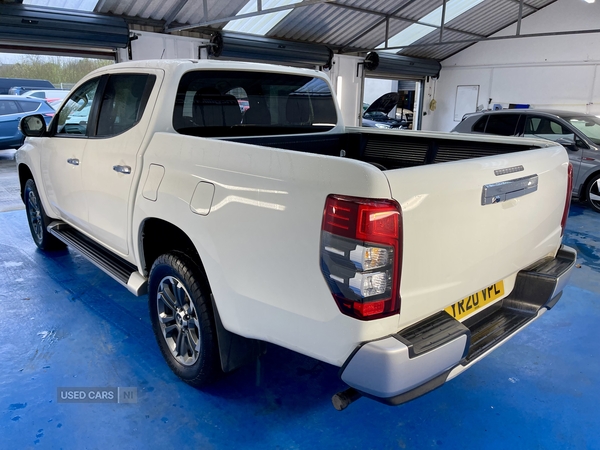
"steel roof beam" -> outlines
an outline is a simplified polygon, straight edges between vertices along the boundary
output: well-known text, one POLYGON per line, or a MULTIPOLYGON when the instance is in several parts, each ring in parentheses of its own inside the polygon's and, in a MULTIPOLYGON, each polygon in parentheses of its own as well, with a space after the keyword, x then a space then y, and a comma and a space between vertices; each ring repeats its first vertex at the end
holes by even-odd
MULTIPOLYGON (((327 5, 353 10, 367 14, 374 15, 386 18, 388 17, 394 19, 406 22, 413 24, 425 25, 440 30, 441 26, 428 23, 424 23, 418 20, 410 19, 397 14, 397 11, 388 14, 359 7, 355 7, 350 5, 345 5, 333 2, 331 2, 327 5)), ((450 27, 444 26, 444 29, 469 35, 476 37, 486 37, 483 35, 479 34, 454 28, 450 27)), ((379 23, 379 24, 383 23, 383 20, 379 23)))
POLYGON ((521 4, 521 3, 525 6, 536 11, 536 12, 540 10, 540 8, 524 2, 520 0, 507 0, 513 3, 521 4))
MULTIPOLYGON (((414 24, 424 25, 429 26, 433 29, 441 29, 441 26, 421 22, 418 20, 410 19, 396 14, 409 5, 404 5, 391 13, 386 14, 378 11, 333 2, 329 2, 328 5, 342 8, 377 16, 382 17, 382 20, 378 21, 374 26, 370 27, 367 31, 362 33, 347 43, 342 49, 342 50, 351 46, 355 42, 360 39, 385 22, 389 18, 390 18, 414 24)), ((478 38, 484 38, 487 36, 450 27, 444 26, 444 30, 446 30, 460 33, 478 38)))
POLYGON ((517 25, 517 29, 516 34, 519 35, 521 34, 521 25, 523 14, 523 7, 524 3, 523 0, 520 0, 519 5, 519 9, 517 25))
POLYGON ((305 0, 300 3, 293 4, 284 6, 266 9, 259 11, 240 15, 224 17, 211 20, 207 20, 195 24, 185 25, 170 28, 166 28, 165 32, 183 31, 195 28, 207 27, 207 26, 229 22, 234 20, 238 20, 260 16, 271 13, 310 6, 318 4, 327 4, 331 3, 331 0, 305 0))
MULTIPOLYGON (((524 38, 530 38, 545 37, 558 36, 575 35, 600 33, 600 29, 591 29, 587 30, 580 30, 568 31, 550 32, 526 34, 502 36, 494 36, 481 39, 461 40, 457 40, 441 42, 437 42, 418 44, 413 44, 401 46, 389 47, 385 50, 400 50, 409 48, 426 47, 445 45, 468 44, 473 44, 481 42, 505 40, 524 38)), ((364 52, 375 51, 378 49, 366 48, 362 48, 360 49, 353 49, 353 52, 364 52)))
MULTIPOLYGON (((166 14, 165 19, 164 18, 165 22, 164 28, 167 29, 170 25, 188 2, 188 0, 179 0, 179 2, 172 7, 170 11, 166 14)), ((206 0, 204 0, 204 6, 206 9, 206 0)), ((205 12, 205 19, 206 17, 206 10, 205 12)))
MULTIPOLYGON (((390 18, 419 25, 425 25, 434 29, 442 29, 442 27, 430 24, 426 24, 418 21, 397 15, 401 10, 415 1, 414 0, 388 14, 380 12, 349 5, 343 5, 339 3, 328 3, 328 5, 349 9, 355 11, 378 16, 383 17, 383 19, 379 21, 361 33, 352 38, 347 44, 340 48, 340 53, 349 47, 355 42, 364 37, 387 20, 390 18)), ((482 34, 473 33, 469 31, 465 31, 450 27, 444 26, 443 29, 457 33, 465 34, 480 39, 486 38, 486 36, 482 34)), ((386 36, 385 41, 387 42, 388 38, 386 30, 386 36)))

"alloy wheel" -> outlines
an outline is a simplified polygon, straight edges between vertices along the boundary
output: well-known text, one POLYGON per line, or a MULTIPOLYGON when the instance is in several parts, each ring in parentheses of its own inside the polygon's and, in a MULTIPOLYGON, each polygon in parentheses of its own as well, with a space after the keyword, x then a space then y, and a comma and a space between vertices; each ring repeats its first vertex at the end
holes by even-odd
POLYGON ((200 338, 200 328, 197 311, 183 283, 175 277, 169 276, 163 278, 159 284, 157 299, 157 314, 164 339, 173 357, 182 365, 191 366, 198 360, 201 345, 200 338))

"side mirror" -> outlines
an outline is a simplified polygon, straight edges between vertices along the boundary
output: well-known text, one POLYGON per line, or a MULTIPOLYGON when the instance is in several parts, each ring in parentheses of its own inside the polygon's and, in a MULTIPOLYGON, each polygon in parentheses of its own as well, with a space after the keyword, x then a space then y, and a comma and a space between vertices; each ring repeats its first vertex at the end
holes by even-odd
POLYGON ((577 150, 577 147, 574 140, 575 139, 562 137, 558 139, 555 142, 570 150, 575 151, 577 150))
POLYGON ((27 116, 21 119, 19 126, 20 131, 27 137, 41 137, 45 134, 47 130, 45 121, 43 116, 39 114, 27 116))

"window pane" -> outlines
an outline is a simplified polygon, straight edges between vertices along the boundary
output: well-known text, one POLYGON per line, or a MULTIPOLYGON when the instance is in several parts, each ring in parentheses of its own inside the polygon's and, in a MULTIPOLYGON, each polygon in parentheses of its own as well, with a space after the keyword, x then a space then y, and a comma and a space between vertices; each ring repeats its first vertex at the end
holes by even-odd
POLYGON ((490 115, 487 125, 486 129, 486 133, 499 135, 506 136, 512 136, 514 135, 519 116, 518 114, 497 114, 495 115, 490 115))
POLYGON ((476 132, 480 132, 483 133, 485 129, 486 124, 488 119, 488 116, 485 116, 483 117, 477 121, 473 127, 472 131, 476 132))
POLYGON ((600 118, 590 115, 585 116, 566 118, 570 123, 590 139, 594 144, 600 144, 600 118))
POLYGON ((337 121, 335 104, 327 83, 320 79, 305 76, 271 73, 211 71, 195 71, 184 74, 179 85, 173 116, 173 126, 179 133, 206 137, 227 136, 250 136, 276 134, 308 133, 325 131, 334 127, 337 121))
POLYGON ((36 111, 39 107, 41 103, 36 102, 32 101, 33 102, 22 101, 18 101, 18 103, 21 108, 23 112, 27 112, 36 111))
POLYGON ((12 114, 20 112, 19 111, 15 102, 7 100, 2 100, 4 101, 0 101, 0 115, 5 115, 12 114))
POLYGON ((58 118, 57 135, 87 135, 88 124, 89 116, 91 112, 92 105, 99 81, 99 77, 84 84, 71 95, 68 100, 58 114, 58 118))
POLYGON ((148 79, 150 75, 146 74, 124 74, 110 76, 103 94, 100 108, 97 133, 97 136, 113 136, 124 132, 130 129, 138 123, 143 113, 142 105, 148 79))
POLYGON ((574 133, 557 122, 547 118, 541 117, 528 117, 525 123, 524 136, 527 137, 536 137, 555 141, 561 138, 574 140, 574 133))

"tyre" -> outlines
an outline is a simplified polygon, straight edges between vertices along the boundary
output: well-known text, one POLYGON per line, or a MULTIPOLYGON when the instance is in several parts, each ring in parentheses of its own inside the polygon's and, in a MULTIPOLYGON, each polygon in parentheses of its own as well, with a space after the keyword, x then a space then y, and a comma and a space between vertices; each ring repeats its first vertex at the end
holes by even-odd
POLYGON ((50 220, 46 214, 43 207, 34 181, 30 178, 25 184, 23 194, 29 227, 34 241, 38 248, 45 251, 59 250, 65 248, 65 244, 47 231, 50 220))
POLYGON ((600 174, 594 176, 588 183, 586 186, 586 193, 585 191, 587 201, 590 207, 597 212, 600 212, 600 174))
POLYGON ((215 324, 210 295, 202 270, 188 257, 179 253, 168 253, 157 258, 151 269, 149 280, 149 292, 148 296, 150 315, 153 330, 162 354, 172 371, 184 381, 192 386, 200 387, 216 379, 222 375, 220 363, 215 324))

